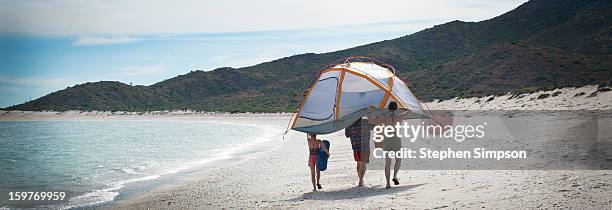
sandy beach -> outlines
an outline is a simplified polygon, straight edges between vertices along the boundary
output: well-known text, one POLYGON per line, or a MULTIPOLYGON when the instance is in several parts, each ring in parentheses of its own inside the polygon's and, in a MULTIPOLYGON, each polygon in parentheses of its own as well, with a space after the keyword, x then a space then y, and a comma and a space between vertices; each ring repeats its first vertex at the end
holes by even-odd
MULTIPOLYGON (((554 170, 550 171, 536 170, 412 170, 405 168, 399 174, 401 185, 388 189, 384 189, 384 175, 382 170, 369 170, 365 177, 366 187, 356 187, 356 176, 349 141, 340 133, 320 137, 332 140, 332 154, 328 168, 322 175, 323 191, 311 192, 308 167, 306 163, 307 149, 304 133, 290 132, 284 141, 280 139, 274 142, 278 147, 250 159, 218 166, 189 181, 170 187, 163 188, 125 200, 118 201, 112 208, 127 209, 226 208, 407 208, 425 209, 452 208, 506 208, 511 205, 520 208, 608 208, 612 206, 612 170, 554 170)), ((240 121, 281 125, 288 119, 253 118, 240 121)))
MULTIPOLYGON (((270 114, 230 114, 181 112, 157 113, 63 112, 13 112, 0 113, 2 120, 180 120, 196 120, 243 123, 274 126, 278 131, 265 150, 239 159, 214 163, 194 173, 194 176, 129 197, 119 199, 102 207, 114 209, 167 209, 190 208, 350 208, 400 208, 423 209, 458 208, 507 208, 511 206, 519 208, 589 208, 604 209, 612 207, 612 170, 413 170, 403 167, 398 176, 402 184, 385 190, 383 170, 368 170, 365 177, 365 187, 356 187, 357 181, 350 143, 342 131, 318 137, 322 139, 329 139, 332 144, 328 170, 322 173, 322 191, 311 192, 309 172, 307 165, 307 149, 305 134, 291 131, 283 139, 282 135, 290 117, 288 113, 270 114)), ((554 97, 536 99, 542 92, 522 96, 525 101, 503 98, 511 96, 499 96, 482 105, 473 98, 428 103, 431 109, 511 110, 525 108, 521 104, 528 104, 532 110, 555 110, 577 106, 583 109, 608 110, 612 102, 611 92, 602 92, 587 98, 590 93, 598 91, 596 87, 586 87, 561 90, 565 94, 558 94, 554 97), (586 95, 575 96, 576 92, 587 92, 586 95), (574 97, 585 97, 584 100, 573 100, 574 97)), ((607 123, 601 124, 598 139, 610 142, 609 114, 601 118, 607 123)), ((570 120, 574 118, 553 113, 548 118, 521 116, 528 121, 546 122, 552 118, 570 120)))

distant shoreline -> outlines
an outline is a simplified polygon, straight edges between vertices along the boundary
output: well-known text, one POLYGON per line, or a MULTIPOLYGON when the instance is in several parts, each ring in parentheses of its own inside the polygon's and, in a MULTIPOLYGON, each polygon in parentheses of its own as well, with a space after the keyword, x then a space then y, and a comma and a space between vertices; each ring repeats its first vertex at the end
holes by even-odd
POLYGON ((99 111, 67 111, 63 112, 49 111, 4 111, 0 113, 0 121, 25 120, 101 120, 105 119, 128 120, 160 120, 167 119, 165 120, 192 118, 194 119, 203 118, 286 118, 292 115, 289 113, 233 113, 205 112, 133 112, 121 112, 99 111))
MULTIPOLYGON (((574 88, 563 88, 546 91, 539 91, 531 93, 517 94, 508 94, 500 96, 489 96, 466 98, 457 98, 441 101, 436 101, 424 103, 425 107, 431 110, 607 110, 612 109, 612 91, 608 88, 599 88, 595 85, 574 88)), ((249 112, 239 113, 195 111, 191 110, 160 111, 140 112, 116 111, 83 111, 74 110, 70 111, 0 111, 0 120, 70 120, 107 119, 136 120, 159 119, 186 118, 209 118, 222 117, 241 118, 248 117, 285 118, 290 117, 293 113, 253 113, 249 112)))

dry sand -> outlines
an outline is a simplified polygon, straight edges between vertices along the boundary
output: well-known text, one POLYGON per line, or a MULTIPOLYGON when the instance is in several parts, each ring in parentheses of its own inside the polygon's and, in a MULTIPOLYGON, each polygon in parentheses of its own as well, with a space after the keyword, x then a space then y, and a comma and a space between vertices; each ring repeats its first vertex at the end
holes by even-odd
POLYGON ((457 98, 448 100, 426 103, 431 110, 607 110, 612 109, 612 92, 609 87, 598 88, 598 86, 590 85, 592 86, 562 88, 548 91, 538 91, 533 93, 516 95, 508 94, 500 96, 490 96, 466 98, 457 98))
MULTIPOLYGON (((384 189, 384 174, 382 170, 369 170, 365 176, 366 187, 356 187, 355 164, 349 142, 341 132, 319 137, 325 139, 331 139, 332 145, 328 170, 322 173, 323 191, 311 192, 305 135, 297 132, 289 132, 284 140, 278 135, 268 150, 234 162, 217 163, 199 172, 197 176, 147 192, 114 202, 110 208, 129 209, 228 208, 412 208, 420 209, 455 208, 579 208, 612 209, 612 170, 606 170, 433 170, 411 170, 405 167, 399 174, 401 184, 390 189, 384 189)), ((509 99, 510 96, 499 96, 487 102, 490 97, 459 99, 428 103, 429 109, 458 109, 471 110, 494 109, 610 109, 612 105, 612 92, 600 92, 591 97, 587 97, 598 89, 593 86, 579 88, 566 88, 553 97, 554 91, 535 93, 509 99), (551 94, 548 98, 537 99, 541 94, 551 94)), ((287 114, 251 114, 229 115, 187 112, 159 113, 57 112, 5 112, 0 114, 0 120, 83 120, 116 119, 127 120, 200 119, 272 125, 278 127, 278 133, 282 133, 289 118, 287 114)))

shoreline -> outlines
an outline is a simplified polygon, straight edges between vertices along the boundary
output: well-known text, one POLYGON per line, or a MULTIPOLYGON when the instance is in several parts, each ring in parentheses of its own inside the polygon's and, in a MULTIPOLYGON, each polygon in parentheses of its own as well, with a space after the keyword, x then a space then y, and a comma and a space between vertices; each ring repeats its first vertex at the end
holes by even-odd
MULTIPOLYGON (((222 155, 205 162, 176 171, 176 173, 162 174, 151 182, 146 181, 130 183, 126 184, 124 191, 112 200, 97 204, 84 206, 78 206, 78 208, 94 209, 103 208, 114 208, 118 203, 127 202, 131 200, 150 193, 150 190, 158 190, 172 187, 179 183, 189 183, 197 181, 198 177, 204 176, 207 171, 214 170, 218 167, 224 165, 235 165, 251 159, 260 157, 273 150, 278 149, 278 147, 267 147, 258 144, 271 142, 281 137, 281 133, 272 132, 268 135, 257 137, 258 140, 241 143, 241 148, 232 147, 222 151, 222 155)), ((238 120, 232 119, 219 121, 214 123, 223 123, 238 124, 250 126, 264 127, 261 129, 274 129, 278 130, 279 127, 273 123, 269 122, 270 118, 262 119, 253 118, 243 119, 238 120)))
POLYGON ((137 112, 113 114, 111 112, 103 111, 68 111, 64 112, 48 111, 0 111, 0 121, 17 121, 40 120, 58 121, 61 120, 75 120, 79 121, 96 120, 111 120, 134 121, 157 120, 179 120, 192 119, 196 120, 207 119, 238 119, 261 118, 288 118, 293 113, 238 113, 234 114, 226 113, 185 113, 177 114, 172 112, 168 112, 164 114, 141 113, 137 112))
MULTIPOLYGON (((164 186, 172 186, 178 182, 186 182, 194 179, 190 176, 199 174, 203 170, 208 170, 218 165, 222 165, 235 160, 249 159, 276 147, 264 147, 264 145, 279 138, 281 133, 275 131, 282 129, 281 126, 274 122, 276 118, 270 118, 262 119, 249 117, 233 118, 230 119, 226 118, 174 118, 120 119, 104 117, 100 117, 88 119, 82 119, 74 116, 66 119, 42 119, 52 121, 56 120, 77 121, 81 120, 88 121, 97 120, 104 121, 149 121, 172 122, 176 121, 187 122, 211 122, 215 124, 229 124, 245 126, 256 127, 262 131, 263 135, 235 143, 230 144, 219 150, 217 149, 210 155, 202 159, 194 159, 183 164, 174 166, 155 173, 136 173, 139 175, 120 178, 104 183, 106 186, 102 188, 95 188, 73 196, 67 203, 60 203, 42 207, 65 209, 72 209, 77 208, 92 209, 105 208, 111 205, 116 201, 130 198, 164 186)), ((41 119, 31 119, 30 120, 37 121, 41 119)))
MULTIPOLYGON (((589 86, 560 88, 546 91, 537 91, 532 93, 516 94, 509 94, 498 96, 491 95, 479 97, 461 98, 456 98, 445 100, 436 100, 424 103, 425 109, 434 110, 471 110, 475 111, 494 110, 608 110, 612 109, 612 92, 609 87, 600 88, 594 84, 589 86)), ((12 111, 0 110, 0 121, 17 120, 88 120, 111 119, 123 120, 172 119, 195 118, 251 118, 255 117, 280 118, 285 118, 290 117, 293 113, 248 113, 204 112, 188 110, 166 111, 135 112, 119 111, 81 111, 77 110, 67 111, 12 111)))
MULTIPOLYGON (((119 190, 121 193, 115 196, 112 200, 92 205, 76 206, 70 208, 89 208, 93 209, 100 208, 109 208, 119 201, 128 200, 146 193, 150 190, 172 186, 177 183, 182 183, 194 181, 194 176, 200 176, 202 171, 209 170, 220 165, 226 164, 231 161, 249 159, 266 153, 266 152, 276 148, 263 148, 260 144, 274 141, 280 134, 273 131, 281 128, 273 123, 263 122, 252 117, 244 118, 238 120, 233 119, 217 121, 213 121, 209 118, 188 119, 187 121, 196 121, 211 122, 223 124, 234 124, 246 126, 255 126, 266 131, 266 135, 256 137, 255 140, 241 143, 220 151, 213 157, 196 161, 197 164, 177 169, 172 173, 160 174, 155 178, 151 180, 141 180, 124 184, 123 189, 119 190)), ((184 118, 171 118, 166 120, 173 121, 175 120, 184 121, 184 118)), ((146 119, 149 120, 160 120, 158 119, 146 119)))

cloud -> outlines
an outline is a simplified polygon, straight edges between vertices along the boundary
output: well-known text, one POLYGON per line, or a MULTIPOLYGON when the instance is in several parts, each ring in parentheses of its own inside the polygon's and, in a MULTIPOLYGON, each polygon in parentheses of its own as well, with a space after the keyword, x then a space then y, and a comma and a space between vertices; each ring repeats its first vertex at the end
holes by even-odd
POLYGON ((516 7, 527 0, 504 0, 500 1, 482 0, 470 0, 463 4, 458 4, 456 0, 381 0, 377 1, 363 0, 340 0, 330 1, 326 0, 292 1, 262 0, 226 0, 222 1, 204 0, 167 1, 159 0, 107 1, 84 1, 78 0, 44 1, 28 0, 14 1, 0 0, 0 32, 52 35, 117 34, 128 35, 190 33, 231 32, 281 30, 291 30, 304 28, 338 26, 423 19, 435 19, 473 21, 489 19, 516 7))
POLYGON ((105 37, 89 36, 85 36, 77 39, 73 44, 75 46, 83 46, 100 45, 121 44, 129 43, 134 42, 140 41, 142 39, 125 36, 117 37, 105 37))

